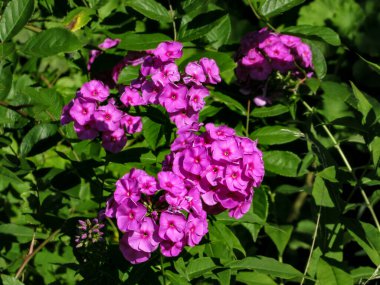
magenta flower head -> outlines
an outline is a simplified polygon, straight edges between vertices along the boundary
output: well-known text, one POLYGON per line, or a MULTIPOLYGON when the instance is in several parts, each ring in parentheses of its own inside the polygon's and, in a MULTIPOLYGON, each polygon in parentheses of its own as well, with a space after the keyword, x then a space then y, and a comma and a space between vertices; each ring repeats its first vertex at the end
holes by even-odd
POLYGON ((241 152, 235 139, 236 138, 230 138, 224 141, 217 141, 213 142, 211 146, 212 152, 212 158, 217 161, 228 162, 232 162, 237 160, 241 158, 242 156, 241 152))
POLYGON ((84 125, 92 120, 96 107, 96 103, 91 101, 86 100, 85 98, 79 97, 75 99, 74 98, 73 104, 70 109, 69 113, 71 118, 77 123, 81 125, 84 125))
POLYGON ((167 257, 174 257, 179 255, 182 251, 185 245, 185 241, 181 240, 177 242, 173 242, 169 240, 165 240, 160 243, 161 254, 167 257))
POLYGON ((141 117, 135 116, 131 116, 127 114, 126 114, 121 118, 120 122, 121 126, 125 128, 126 132, 130 134, 133 134, 137 132, 141 132, 143 127, 141 119, 141 117))
POLYGON ((157 231, 158 227, 155 223, 152 218, 146 217, 141 221, 140 226, 135 230, 127 232, 128 236, 127 240, 130 247, 136 250, 145 252, 150 253, 156 250, 160 242, 161 241, 157 231))
POLYGON ((206 76, 202 67, 199 63, 195 62, 189 62, 185 68, 185 72, 187 76, 186 75, 183 79, 185 84, 194 83, 197 85, 200 85, 206 81, 206 76))
POLYGON ((129 106, 134 106, 145 105, 145 103, 143 99, 140 95, 138 91, 136 89, 128 87, 125 87, 124 91, 120 99, 123 104, 128 107, 129 106))
POLYGON ((102 43, 98 45, 99 48, 104 49, 109 49, 118 45, 121 41, 120 39, 116 39, 114 40, 110 38, 106 38, 102 43))
POLYGON ((215 60, 206 58, 202 58, 199 62, 203 69, 204 73, 205 73, 207 78, 206 82, 212 84, 216 84, 221 81, 221 78, 219 72, 219 68, 216 63, 215 60))
POLYGON ((162 65, 160 71, 156 73, 152 76, 152 79, 155 84, 159 84, 163 86, 170 82, 174 83, 180 80, 180 74, 178 71, 178 66, 174 63, 169 63, 162 65))
POLYGON ((128 239, 128 234, 124 234, 121 240, 120 241, 119 247, 125 259, 129 261, 130 263, 134 264, 138 264, 146 261, 150 258, 151 254, 152 253, 133 249, 129 244, 128 239))
POLYGON ((182 195, 187 192, 186 191, 183 179, 178 176, 172 172, 168 171, 162 171, 158 173, 158 179, 160 188, 161 188, 167 191, 176 196, 178 195, 182 195))
POLYGON ((177 213, 163 212, 161 215, 159 225, 159 236, 164 240, 169 240, 173 242, 179 242, 183 238, 185 233, 186 221, 185 216, 181 213, 177 213))
POLYGON ((195 112, 198 112, 202 110, 205 105, 205 103, 204 98, 208 96, 209 96, 209 90, 206 88, 202 86, 192 86, 189 90, 187 95, 188 95, 189 104, 195 112))
POLYGON ((122 112, 121 111, 117 109, 115 105, 111 103, 106 104, 108 105, 102 106, 101 106, 95 111, 94 115, 94 119, 96 123, 96 126, 99 131, 114 131, 120 128, 120 120, 122 116, 122 112))
POLYGON ((164 62, 177 59, 182 57, 182 50, 183 46, 182 44, 178 42, 173 41, 171 42, 164 42, 159 44, 155 50, 153 50, 153 54, 157 57, 163 62, 164 62))
POLYGON ((82 85, 80 92, 85 99, 102 102, 106 100, 108 97, 110 93, 108 87, 104 85, 101 81, 96 80, 92 80, 82 85))
POLYGON ((70 114, 70 110, 74 103, 74 102, 72 99, 68 104, 63 107, 62 113, 60 119, 61 126, 69 123, 73 121, 73 119, 70 114))
POLYGON ((116 129, 118 130, 107 132, 103 132, 102 137, 102 144, 105 149, 113 153, 117 153, 121 151, 125 145, 127 141, 127 138, 123 129, 116 129))
POLYGON ((77 134, 78 138, 82 140, 91 139, 89 140, 94 139, 97 137, 98 137, 99 133, 97 129, 94 121, 89 121, 82 125, 76 122, 74 124, 74 129, 77 134))
POLYGON ((159 98, 159 101, 161 105, 165 107, 168 112, 171 113, 185 109, 186 109, 187 105, 187 100, 186 96, 188 91, 186 86, 181 84, 175 85, 171 83, 168 83, 164 88, 159 98))
POLYGON ((200 242, 204 235, 208 232, 207 225, 207 221, 205 215, 203 218, 199 217, 195 217, 194 215, 190 214, 186 225, 186 231, 185 229, 186 235, 186 243, 190 246, 194 246, 200 243, 200 242))
POLYGON ((142 204, 138 202, 134 202, 134 201, 130 199, 126 199, 117 209, 116 215, 118 228, 122 231, 135 230, 139 228, 144 217, 147 211, 147 210, 142 204))

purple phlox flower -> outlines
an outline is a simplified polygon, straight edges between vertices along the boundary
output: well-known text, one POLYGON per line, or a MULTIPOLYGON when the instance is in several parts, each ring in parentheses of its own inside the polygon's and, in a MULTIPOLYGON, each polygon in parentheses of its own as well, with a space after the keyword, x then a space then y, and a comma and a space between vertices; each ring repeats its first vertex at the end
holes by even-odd
POLYGON ((234 161, 241 158, 242 156, 240 149, 235 139, 231 137, 226 140, 222 141, 216 141, 212 143, 211 148, 212 154, 212 158, 217 161, 233 162, 234 161))
POLYGON ((242 202, 245 200, 246 195, 240 192, 235 191, 231 191, 228 189, 224 187, 220 187, 216 192, 216 200, 226 209, 231 209, 236 207, 242 202))
POLYGON ((175 139, 171 145, 171 151, 176 152, 184 149, 190 146, 192 142, 193 142, 196 135, 194 133, 190 132, 184 132, 186 133, 179 134, 176 139, 175 139))
POLYGON ((202 110, 205 105, 205 103, 204 98, 210 95, 208 89, 202 86, 192 86, 189 90, 188 92, 189 104, 193 109, 196 112, 200 112, 198 111, 202 110))
POLYGON ((152 75, 158 72, 159 72, 160 68, 162 65, 163 64, 159 57, 149 56, 145 58, 141 66, 140 73, 144 76, 152 75))
POLYGON ((297 45, 302 43, 300 38, 294 36, 288 35, 280 35, 279 38, 282 43, 288 47, 292 48, 297 46, 297 45))
POLYGON ((272 67, 270 63, 265 59, 264 59, 259 63, 255 64, 251 66, 249 70, 249 74, 252 79, 261 81, 266 80, 271 73, 272 71, 272 67))
POLYGON ((120 128, 120 120, 122 116, 122 112, 116 108, 116 106, 110 102, 107 105, 101 106, 96 110, 94 114, 94 118, 96 123, 96 126, 99 131, 114 131, 120 128))
POLYGON ((107 99, 110 93, 108 87, 104 85, 101 81, 97 80, 92 80, 88 82, 83 84, 80 90, 81 93, 83 97, 88 99, 91 100, 102 102, 107 99))
POLYGON ((102 137, 102 146, 107 150, 113 153, 117 153, 121 151, 126 144, 127 140, 127 138, 123 129, 117 129, 117 130, 110 132, 103 132, 102 137))
POLYGON ((264 56, 255 48, 251 49, 250 49, 247 55, 243 57, 241 61, 242 65, 250 67, 250 66, 260 64, 263 62, 264 58, 264 56))
POLYGON ((209 136, 214 140, 226 140, 234 136, 235 134, 235 130, 224 125, 219 126, 215 126, 213 123, 209 123, 205 125, 206 130, 209 136))
POLYGON ((141 132, 143 127, 141 117, 137 116, 132 116, 126 113, 125 112, 120 121, 121 126, 124 127, 127 133, 132 134, 137 132, 141 132))
POLYGON ((206 169, 202 174, 202 175, 207 181, 210 185, 215 186, 216 186, 218 182, 222 179, 224 171, 224 166, 215 164, 210 164, 206 169))
POLYGON ((289 49, 289 48, 280 42, 275 43, 275 44, 265 47, 264 51, 271 59, 273 67, 281 72, 285 72, 293 68, 294 66, 293 61, 294 63, 294 58, 289 49))
POLYGON ((152 79, 155 84, 159 84, 163 86, 170 82, 174 83, 180 80, 180 74, 178 71, 178 66, 174 63, 169 63, 162 65, 160 71, 155 73, 152 77, 152 79))
POLYGON ((244 155, 245 154, 252 154, 257 151, 258 151, 257 145, 257 141, 254 141, 246 137, 239 137, 238 140, 239 145, 244 155))
POLYGON ((180 84, 176 85, 169 83, 164 88, 159 98, 159 101, 161 105, 165 107, 168 112, 171 113, 186 109, 187 105, 187 101, 186 99, 187 91, 188 91, 185 85, 180 84))
POLYGON ((118 45, 121 41, 120 39, 116 39, 106 38, 102 43, 98 45, 99 48, 104 49, 109 49, 118 45))
POLYGON ((179 132, 183 129, 188 129, 188 127, 193 127, 194 123, 198 123, 199 117, 199 112, 196 112, 191 109, 193 108, 188 108, 187 110, 183 110, 169 114, 170 119, 177 127, 179 132))
POLYGON ((266 105, 271 103, 270 99, 268 97, 262 96, 257 96, 255 97, 254 97, 253 101, 256 106, 261 107, 266 106, 266 105))
POLYGON ((247 179, 243 179, 242 176, 242 169, 240 166, 236 165, 227 165, 226 169, 225 170, 225 174, 224 178, 225 183, 229 190, 234 191, 238 191, 242 192, 247 188, 248 184, 249 181, 247 179))
POLYGON ((152 252, 157 249, 159 244, 161 240, 157 233, 158 227, 152 218, 148 217, 144 217, 142 221, 140 226, 135 230, 128 232, 128 243, 133 249, 146 252, 152 252))
POLYGON ((93 63, 94 63, 96 58, 102 53, 102 51, 94 49, 95 50, 90 50, 89 55, 89 59, 87 65, 87 70, 90 71, 91 71, 91 67, 93 63))
POLYGON ((76 246, 76 248, 84 247, 88 247, 90 245, 104 240, 103 238, 104 232, 103 234, 102 228, 104 228, 104 224, 100 223, 98 219, 94 219, 78 220, 78 227, 77 225, 78 234, 75 238, 76 246))
POLYGON ((125 259, 129 261, 130 263, 135 264, 143 263, 149 259, 151 255, 151 253, 133 249, 129 244, 128 239, 128 234, 124 234, 121 240, 120 241, 119 247, 125 259))
POLYGON ((113 196, 107 200, 106 205, 105 213, 106 217, 110 218, 114 218, 116 217, 116 213, 117 209, 119 206, 119 204, 115 201, 113 196))
POLYGON ((157 186, 157 182, 155 178, 147 174, 145 175, 141 175, 137 178, 138 182, 138 186, 141 192, 147 195, 154 195, 157 191, 158 190, 157 186))
POLYGON ((186 244, 192 247, 200 243, 200 242, 203 237, 207 232, 207 228, 204 228, 205 224, 204 221, 205 220, 200 217, 195 217, 194 215, 190 214, 189 214, 187 222, 185 231, 186 237, 186 244))
POLYGON ((200 85, 206 81, 206 75, 205 75, 202 67, 199 63, 195 62, 189 62, 185 68, 185 73, 189 76, 185 76, 183 79, 183 80, 185 84, 194 83, 198 85, 200 85))
POLYGON ((123 104, 128 107, 130 106, 134 106, 145 105, 145 103, 143 99, 140 95, 138 91, 136 89, 128 87, 125 87, 125 89, 120 99, 123 104))
POLYGON ((186 222, 185 216, 181 213, 177 213, 163 212, 160 217, 159 230, 159 236, 164 240, 169 240, 173 242, 177 242, 181 240, 184 236, 185 232, 186 222))
POLYGON ((201 216, 203 211, 201 198, 200 197, 200 193, 197 187, 192 187, 181 202, 180 207, 181 209, 185 209, 186 211, 191 213, 196 216, 201 216))
POLYGON ((243 202, 242 202, 235 207, 229 210, 229 216, 235 218, 235 219, 239 219, 243 217, 249 210, 252 202, 252 194, 251 197, 245 201, 243 202))
POLYGON ((78 138, 82 140, 90 139, 95 139, 99 134, 99 133, 93 120, 91 120, 82 125, 76 122, 74 124, 74 129, 77 134, 78 138))
POLYGON ((147 210, 142 204, 138 202, 134 202, 133 200, 129 199, 125 199, 123 202, 117 209, 116 215, 118 228, 122 231, 135 230, 139 228, 144 217, 147 212, 147 210))
POLYGON ((264 173, 265 173, 263 160, 261 151, 257 150, 257 151, 250 155, 244 155, 243 158, 244 172, 245 176, 246 176, 253 179, 253 186, 256 187, 260 186, 261 183, 263 179, 264 173))
POLYGON ((85 125, 87 123, 92 120, 94 112, 96 108, 96 103, 81 97, 80 97, 73 99, 73 104, 69 112, 70 115, 72 119, 76 122, 81 125, 85 125))
POLYGON ((310 47, 307 44, 301 43, 296 46, 297 55, 301 60, 302 66, 305 68, 312 68, 313 66, 312 59, 312 55, 310 47))
POLYGON ((114 193, 114 198, 117 203, 121 204, 124 200, 129 199, 130 199, 136 202, 139 201, 141 195, 140 191, 138 187, 138 183, 137 179, 132 178, 128 176, 126 178, 125 176, 121 178, 116 182, 116 189, 114 193))
POLYGON ((170 171, 162 171, 158 173, 158 177, 159 187, 171 193, 176 196, 180 196, 184 195, 187 191, 185 187, 183 179, 178 176, 172 172, 170 171))
POLYGON ((259 45, 258 45, 260 49, 263 49, 280 41, 279 37, 275 34, 273 33, 269 33, 264 35, 258 40, 260 40, 259 45))
POLYGON ((63 107, 62 113, 60 119, 61 126, 69 123, 73 121, 73 119, 70 115, 70 110, 72 107, 74 103, 74 102, 72 99, 68 104, 63 107))
POLYGON ((159 44, 155 50, 153 50, 153 54, 157 57, 163 62, 164 62, 180 58, 182 57, 182 50, 183 46, 182 43, 173 41, 171 42, 163 42, 159 44))
POLYGON ((146 104, 159 104, 158 97, 161 92, 163 88, 162 86, 158 84, 159 85, 154 84, 154 82, 149 80, 147 80, 142 84, 141 88, 142 92, 142 96, 146 104))
POLYGON ((160 243, 161 254, 167 257, 174 257, 179 255, 183 249, 185 245, 185 241, 181 240, 177 242, 173 242, 168 240, 165 240, 160 243))
POLYGON ((183 168, 187 171, 195 175, 200 175, 202 171, 206 169, 210 162, 207 150, 205 147, 192 147, 194 148, 189 148, 184 150, 184 153, 183 168))
POLYGON ((212 84, 216 84, 221 81, 221 78, 219 73, 219 69, 214 59, 205 58, 201 58, 199 62, 203 69, 203 70, 207 77, 207 81, 205 82, 212 84))

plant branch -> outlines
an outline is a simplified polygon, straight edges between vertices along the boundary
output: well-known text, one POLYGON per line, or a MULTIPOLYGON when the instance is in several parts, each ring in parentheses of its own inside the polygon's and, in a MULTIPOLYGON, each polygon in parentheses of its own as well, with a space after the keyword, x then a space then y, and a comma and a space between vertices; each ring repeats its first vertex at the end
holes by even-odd
POLYGON ((163 277, 163 281, 164 285, 168 284, 167 283, 166 280, 165 271, 163 263, 163 256, 161 253, 160 257, 161 271, 163 277))
POLYGON ((23 27, 29 30, 37 33, 42 32, 42 29, 36 26, 29 24, 27 24, 23 27))
POLYGON ((24 269, 31 259, 42 249, 60 232, 60 229, 59 229, 55 231, 45 240, 33 251, 31 253, 29 252, 26 256, 23 262, 17 272, 15 276, 16 279, 18 279, 22 273, 24 269))
POLYGON ((177 39, 177 32, 175 20, 175 13, 172 7, 170 0, 168 0, 169 5, 170 15, 172 19, 174 41, 178 40, 177 39))
POLYGON ((259 21, 263 21, 266 25, 274 31, 277 32, 276 28, 273 27, 275 26, 272 26, 268 19, 259 14, 257 10, 256 10, 254 6, 251 2, 251 0, 248 0, 249 5, 251 8, 254 14, 259 21))
POLYGON ((248 98, 247 107, 246 123, 246 136, 249 137, 249 126, 250 112, 251 104, 251 100, 252 99, 248 98))
MULTIPOLYGON (((348 170, 349 171, 356 182, 356 184, 358 184, 358 180, 347 158, 341 148, 339 144, 326 125, 320 118, 316 115, 317 120, 320 122, 322 127, 330 139, 340 155, 344 163, 348 170)), ((375 212, 372 206, 369 201, 368 197, 365 192, 361 187, 360 191, 363 198, 372 216, 378 230, 380 233, 380 225, 375 212)), ((313 109, 307 102, 306 102, 302 100, 303 105, 305 106, 307 110, 314 114, 313 109)))

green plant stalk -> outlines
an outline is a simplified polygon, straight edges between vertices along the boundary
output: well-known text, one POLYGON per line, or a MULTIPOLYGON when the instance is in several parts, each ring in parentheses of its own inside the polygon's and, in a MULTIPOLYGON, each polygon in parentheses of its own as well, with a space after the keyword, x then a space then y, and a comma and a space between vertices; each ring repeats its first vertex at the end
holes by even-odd
POLYGON ((15 276, 16 279, 18 279, 22 273, 24 269, 31 259, 52 240, 60 231, 62 229, 59 229, 55 231, 45 240, 33 251, 32 252, 27 254, 27 255, 17 272, 15 276))
POLYGON ((249 126, 250 112, 251 104, 251 100, 249 97, 247 104, 247 108, 246 123, 246 136, 249 137, 249 126))
POLYGON ((259 21, 262 21, 269 27, 274 31, 277 32, 276 28, 274 28, 268 20, 268 19, 264 17, 258 13, 253 5, 252 6, 251 0, 248 0, 249 5, 251 8, 254 14, 259 21))
MULTIPOLYGON (((358 182, 354 172, 339 144, 323 121, 317 116, 316 117, 320 123, 334 145, 341 157, 344 163, 356 182, 357 183, 358 182)), ((380 225, 374 210, 372 206, 369 201, 368 197, 363 189, 360 186, 360 191, 365 203, 371 214, 378 230, 380 233, 380 225)), ((307 110, 313 113, 313 110, 311 106, 306 102, 302 100, 303 105, 307 108, 307 110)))
POLYGON ((173 33, 174 41, 178 40, 177 39, 177 32, 175 20, 175 13, 172 7, 170 0, 168 0, 169 6, 170 15, 172 19, 173 31, 173 33))
POLYGON ((166 279, 164 266, 163 263, 163 256, 161 253, 160 257, 161 271, 163 278, 164 285, 167 285, 166 279))

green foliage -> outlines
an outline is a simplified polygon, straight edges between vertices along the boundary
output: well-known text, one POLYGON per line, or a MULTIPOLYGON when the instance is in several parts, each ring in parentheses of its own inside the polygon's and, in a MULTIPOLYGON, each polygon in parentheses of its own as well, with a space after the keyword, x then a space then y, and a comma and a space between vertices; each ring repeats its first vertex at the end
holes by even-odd
MULTIPOLYGON (((374 0, 251 0, 243 1, 201 0, 167 1, 111 0, 55 1, 9 0, 0 3, 0 283, 5 285, 40 284, 252 284, 264 285, 285 284, 371 284, 379 277, 380 251, 380 229, 377 210, 380 200, 380 106, 378 95, 380 74, 379 3, 374 0), (63 106, 72 99, 83 83, 110 71, 125 55, 152 49, 162 42, 175 38, 184 44, 183 57, 177 61, 181 73, 189 62, 205 57, 213 58, 218 64, 222 82, 211 89, 206 105, 200 114, 200 122, 229 125, 240 135, 256 140, 263 153, 266 173, 263 184, 256 190, 248 213, 236 221, 225 212, 208 218, 208 233, 198 246, 185 248, 179 257, 171 258, 161 257, 158 249, 145 264, 131 265, 123 257, 118 248, 119 239, 123 234, 109 218, 105 222, 105 242, 91 248, 75 248, 76 227, 78 219, 95 218, 114 190, 116 180, 136 166, 155 176, 162 167, 162 163, 177 133, 164 108, 153 106, 129 107, 130 114, 143 117, 143 132, 131 136, 125 148, 118 154, 106 153, 99 140, 80 141, 71 124, 62 127, 59 122, 63 106), (279 32, 299 37, 312 48, 315 74, 309 78, 300 71, 300 79, 278 73, 268 82, 264 81, 249 95, 244 95, 235 75, 235 55, 243 35, 266 26, 273 27, 279 32), (86 69, 90 51, 107 37, 121 40, 119 45, 102 53, 90 72, 86 69), (253 106, 252 99, 257 96, 271 96, 274 101, 263 107, 253 106)), ((122 69, 117 83, 127 85, 139 75, 139 66, 126 66, 122 69)))

